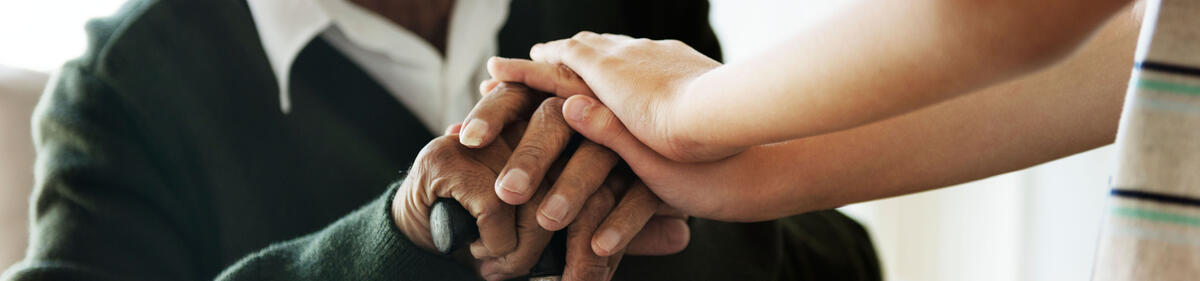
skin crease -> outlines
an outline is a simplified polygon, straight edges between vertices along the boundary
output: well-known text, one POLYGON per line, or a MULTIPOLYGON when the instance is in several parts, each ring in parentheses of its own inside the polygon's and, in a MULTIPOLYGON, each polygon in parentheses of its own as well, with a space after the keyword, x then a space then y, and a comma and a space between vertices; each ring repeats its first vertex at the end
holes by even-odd
MULTIPOLYGON (((662 156, 633 136, 616 117, 596 99, 585 95, 572 96, 563 107, 568 123, 584 136, 617 152, 655 193, 669 205, 696 216, 729 221, 759 221, 859 202, 933 189, 1013 171, 1111 143, 1116 132, 1140 23, 1129 11, 1112 16, 1079 50, 1043 70, 884 120, 835 132, 769 145, 754 146, 732 157, 706 163, 680 163, 662 156)), ((546 91, 581 93, 587 88, 578 77, 564 76, 558 65, 520 60, 495 59, 488 68, 497 79, 521 82, 546 91)))

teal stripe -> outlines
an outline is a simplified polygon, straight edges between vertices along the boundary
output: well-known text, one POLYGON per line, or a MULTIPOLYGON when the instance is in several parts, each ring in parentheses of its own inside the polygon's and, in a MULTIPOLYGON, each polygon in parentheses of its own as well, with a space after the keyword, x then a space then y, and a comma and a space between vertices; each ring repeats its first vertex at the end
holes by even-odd
POLYGON ((1178 224, 1196 227, 1200 227, 1200 218, 1191 216, 1163 212, 1131 207, 1117 207, 1112 209, 1112 214, 1120 216, 1153 221, 1178 224))
POLYGON ((1152 80, 1143 78, 1139 78, 1136 83, 1137 87, 1140 89, 1144 89, 1157 91, 1177 93, 1196 96, 1200 96, 1200 86, 1187 85, 1170 82, 1156 80, 1152 80))
POLYGON ((1162 111, 1167 111, 1185 113, 1200 113, 1200 104, 1195 105, 1171 101, 1160 100, 1143 95, 1137 97, 1136 103, 1139 107, 1162 111))

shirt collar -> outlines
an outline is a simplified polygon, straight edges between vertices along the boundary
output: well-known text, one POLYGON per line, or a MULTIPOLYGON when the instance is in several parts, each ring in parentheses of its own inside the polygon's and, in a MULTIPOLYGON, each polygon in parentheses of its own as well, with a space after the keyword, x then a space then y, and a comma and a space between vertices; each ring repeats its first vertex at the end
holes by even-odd
POLYGON ((421 38, 375 14, 361 9, 346 0, 247 0, 264 50, 278 85, 280 106, 283 113, 288 113, 291 107, 289 89, 290 70, 300 52, 316 37, 338 25, 356 45, 387 55, 395 60, 399 57, 412 58, 411 51, 420 50, 427 54, 417 61, 430 65, 440 65, 444 63, 450 67, 442 71, 453 78, 466 78, 482 63, 474 61, 478 52, 488 50, 494 53, 494 38, 507 17, 509 0, 458 0, 451 14, 447 39, 446 58, 441 55, 421 38), (406 50, 398 54, 398 50, 406 50))
POLYGON ((278 85, 281 110, 285 113, 289 112, 291 107, 288 88, 290 71, 292 64, 301 50, 313 39, 332 24, 332 19, 316 1, 321 0, 247 0, 255 24, 263 47, 276 78, 278 85))

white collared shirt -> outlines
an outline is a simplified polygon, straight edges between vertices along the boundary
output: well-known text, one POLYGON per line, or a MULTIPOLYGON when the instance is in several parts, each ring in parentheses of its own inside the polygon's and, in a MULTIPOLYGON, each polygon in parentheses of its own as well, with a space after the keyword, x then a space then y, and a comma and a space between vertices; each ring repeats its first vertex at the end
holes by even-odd
POLYGON ((436 48, 417 35, 372 12, 344 0, 247 0, 269 62, 277 78, 281 110, 286 113, 291 110, 288 88, 290 69, 301 50, 316 37, 320 36, 345 55, 394 96, 432 132, 438 133, 451 124, 462 121, 478 99, 477 85, 488 77, 485 60, 497 53, 496 37, 507 16, 509 0, 456 0, 450 17, 444 58, 436 48))

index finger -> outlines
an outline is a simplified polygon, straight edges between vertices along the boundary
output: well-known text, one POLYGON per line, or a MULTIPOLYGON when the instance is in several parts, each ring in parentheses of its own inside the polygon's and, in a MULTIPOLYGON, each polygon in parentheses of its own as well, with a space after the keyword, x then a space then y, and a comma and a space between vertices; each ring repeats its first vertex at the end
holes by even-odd
POLYGON ((513 59, 494 57, 488 61, 488 70, 495 80, 522 83, 531 88, 565 98, 575 95, 595 96, 584 80, 568 67, 564 65, 518 59, 513 59))
POLYGON ((561 109, 563 100, 559 98, 551 98, 544 101, 532 117, 524 135, 517 145, 503 170, 499 174, 499 179, 496 183, 495 188, 496 195, 506 203, 517 205, 526 203, 532 195, 538 185, 543 179, 547 170, 567 145, 571 135, 571 131, 562 117, 561 109))
POLYGON ((468 115, 462 125, 460 143, 468 147, 475 148, 483 147, 492 142, 505 126, 513 122, 527 117, 532 112, 535 101, 542 100, 545 96, 534 92, 522 85, 513 83, 500 83, 491 88, 491 93, 484 96, 468 115))
POLYGON ((592 247, 596 254, 603 256, 608 256, 616 254, 624 250, 628 244, 642 229, 662 205, 662 201, 649 190, 639 179, 633 183, 617 205, 598 228, 592 242, 592 247))
POLYGON ((560 230, 572 222, 588 198, 603 184, 613 168, 619 160, 614 152, 600 145, 584 140, 571 156, 563 170, 539 208, 538 223, 547 230, 560 230))
MULTIPOLYGON (((614 206, 615 196, 610 188, 612 181, 608 181, 605 188, 601 188, 587 198, 581 209, 578 219, 567 228, 567 242, 566 265, 564 272, 563 280, 607 280, 616 267, 616 261, 608 257, 595 254, 590 245, 594 232, 614 206)), ((619 256, 614 257, 619 260, 619 256)))

